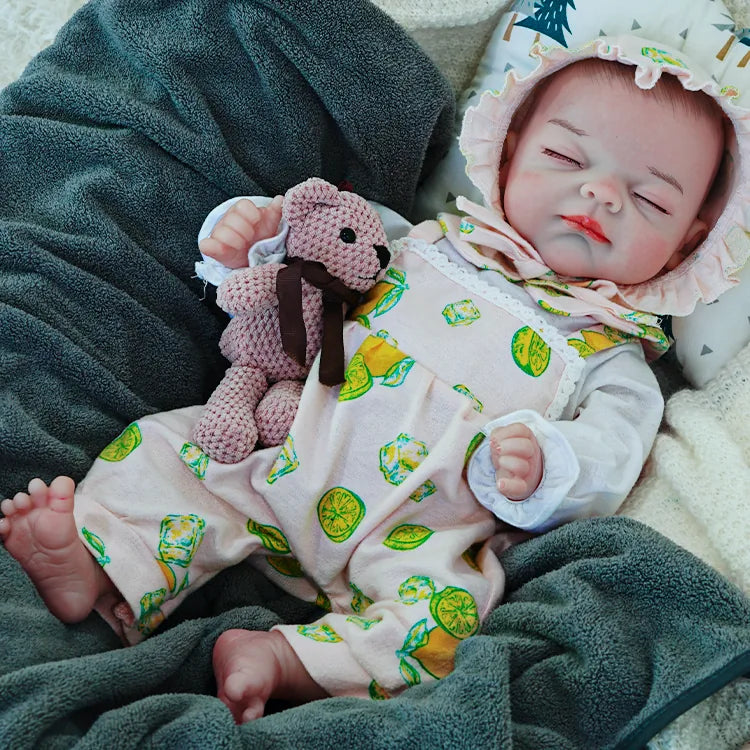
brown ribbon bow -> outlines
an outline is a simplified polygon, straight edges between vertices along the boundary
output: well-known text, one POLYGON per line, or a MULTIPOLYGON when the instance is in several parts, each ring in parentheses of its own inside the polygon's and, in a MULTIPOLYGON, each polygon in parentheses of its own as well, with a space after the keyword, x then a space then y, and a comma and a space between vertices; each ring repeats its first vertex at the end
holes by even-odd
POLYGON ((343 304, 356 305, 362 294, 345 286, 342 282, 327 271, 322 263, 288 256, 285 260, 286 267, 279 271, 276 281, 276 293, 279 305, 279 321, 283 350, 301 365, 305 366, 307 341, 302 309, 302 278, 322 291, 323 311, 323 329, 319 381, 328 387, 344 382, 343 304))

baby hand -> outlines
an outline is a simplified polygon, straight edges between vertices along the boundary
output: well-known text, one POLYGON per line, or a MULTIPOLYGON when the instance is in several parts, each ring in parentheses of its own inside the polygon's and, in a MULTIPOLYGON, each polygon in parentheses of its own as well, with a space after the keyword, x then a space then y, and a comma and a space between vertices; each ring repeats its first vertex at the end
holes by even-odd
POLYGON ((203 239, 199 244, 199 248, 203 255, 213 258, 229 268, 239 268, 248 266, 247 252, 253 244, 276 234, 281 217, 283 197, 277 195, 268 206, 258 208, 250 199, 242 199, 233 204, 219 220, 208 238, 203 239))
POLYGON ((507 499, 518 501, 527 499, 537 488, 541 480, 543 468, 543 455, 534 433, 523 423, 514 423, 507 426, 494 429, 490 435, 491 458, 496 474, 497 488, 507 499))

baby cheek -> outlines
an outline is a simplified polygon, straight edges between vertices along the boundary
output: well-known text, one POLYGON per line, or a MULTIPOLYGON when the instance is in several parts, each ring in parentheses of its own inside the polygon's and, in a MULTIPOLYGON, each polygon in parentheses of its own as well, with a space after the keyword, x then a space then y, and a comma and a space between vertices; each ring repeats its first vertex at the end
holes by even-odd
POLYGON ((505 212, 511 224, 524 221, 526 215, 540 206, 543 201, 543 195, 545 183, 544 175, 535 171, 526 171, 511 175, 505 190, 505 212))

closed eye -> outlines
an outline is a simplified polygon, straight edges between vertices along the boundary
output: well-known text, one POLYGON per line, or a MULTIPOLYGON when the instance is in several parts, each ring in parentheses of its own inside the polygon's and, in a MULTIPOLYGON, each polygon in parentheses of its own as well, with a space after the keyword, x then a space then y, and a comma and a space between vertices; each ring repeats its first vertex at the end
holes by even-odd
POLYGON ((548 148, 544 148, 542 152, 545 155, 557 160, 574 165, 580 168, 582 164, 576 160, 572 158, 548 148))
POLYGON ((644 196, 634 192, 635 197, 648 206, 653 208, 662 213, 666 215, 670 215, 668 210, 648 199, 644 196))

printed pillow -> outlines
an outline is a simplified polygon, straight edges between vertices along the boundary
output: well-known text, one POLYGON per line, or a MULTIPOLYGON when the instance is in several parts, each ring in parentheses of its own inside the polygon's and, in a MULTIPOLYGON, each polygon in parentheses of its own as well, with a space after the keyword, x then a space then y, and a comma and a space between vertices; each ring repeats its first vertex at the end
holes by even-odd
MULTIPOLYGON (((629 0, 626 4, 620 0, 516 0, 499 21, 471 84, 462 97, 457 130, 467 108, 477 102, 482 92, 488 89, 502 90, 509 69, 523 75, 537 66, 529 51, 535 42, 572 47, 585 43, 598 36, 630 33, 685 50, 711 74, 719 84, 737 90, 735 102, 750 109, 750 30, 737 27, 722 0, 660 0, 629 0)), ((696 386, 704 385, 750 338, 750 271, 746 268, 741 275, 742 283, 710 305, 699 303, 691 315, 673 322, 676 354, 687 380, 696 386)), ((457 141, 418 193, 415 213, 418 219, 432 218, 440 211, 456 211, 455 198, 459 194, 481 203, 481 195, 465 174, 465 162, 457 141)))

